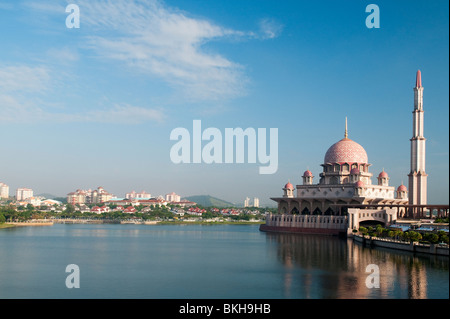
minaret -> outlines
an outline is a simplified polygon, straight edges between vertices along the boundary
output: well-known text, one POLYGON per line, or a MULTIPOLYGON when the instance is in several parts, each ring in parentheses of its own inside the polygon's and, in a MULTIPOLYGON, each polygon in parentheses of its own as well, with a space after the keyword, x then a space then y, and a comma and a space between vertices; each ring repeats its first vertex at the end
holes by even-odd
POLYGON ((427 175, 425 172, 425 142, 426 140, 423 135, 424 118, 423 103, 423 89, 421 78, 421 73, 418 69, 416 76, 416 85, 414 88, 414 100, 413 123, 413 137, 410 139, 411 143, 411 166, 409 175, 409 205, 423 205, 427 204, 427 175))

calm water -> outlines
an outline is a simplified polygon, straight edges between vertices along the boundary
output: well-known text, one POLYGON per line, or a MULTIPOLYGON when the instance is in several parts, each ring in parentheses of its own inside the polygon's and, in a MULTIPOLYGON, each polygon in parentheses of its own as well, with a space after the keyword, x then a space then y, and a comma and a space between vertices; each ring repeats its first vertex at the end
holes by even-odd
POLYGON ((449 298, 449 257, 414 256, 410 253, 360 247, 349 240, 330 237, 303 235, 272 234, 260 232, 257 225, 57 225, 46 227, 21 227, 0 230, 0 298, 103 298, 196 299, 200 298, 213 299, 231 298, 235 299, 352 298, 403 298, 449 298), (67 277, 66 266, 70 264, 77 264, 80 270, 80 288, 67 289, 65 282, 67 277), (370 264, 378 265, 380 272, 380 288, 368 289, 365 283, 368 275, 365 267, 370 264))

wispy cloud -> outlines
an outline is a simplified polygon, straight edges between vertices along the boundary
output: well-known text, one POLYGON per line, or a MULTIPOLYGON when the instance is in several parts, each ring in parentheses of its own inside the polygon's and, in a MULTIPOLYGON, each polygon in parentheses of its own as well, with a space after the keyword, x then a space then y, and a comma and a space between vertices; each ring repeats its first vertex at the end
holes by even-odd
POLYGON ((0 122, 7 123, 63 122, 89 122, 104 123, 137 124, 149 121, 153 121, 160 122, 164 120, 164 114, 162 110, 135 106, 127 104, 115 104, 108 108, 90 110, 85 112, 52 112, 48 106, 48 102, 44 102, 46 93, 51 94, 53 87, 51 70, 43 66, 30 67, 30 66, 19 65, 17 66, 0 66, 0 122))
POLYGON ((205 44, 214 40, 243 36, 247 33, 219 26, 209 21, 196 18, 192 18, 177 10, 168 8, 158 1, 99 1, 93 2, 84 0, 79 2, 80 7, 83 13, 83 24, 95 30, 96 34, 88 37, 88 47, 96 52, 101 57, 120 61, 131 67, 138 72, 142 72, 161 78, 167 83, 181 90, 188 96, 194 99, 211 100, 234 97, 245 93, 247 81, 243 66, 229 59, 218 53, 213 53, 204 49, 205 44))
POLYGON ((273 19, 266 18, 261 20, 260 20, 259 24, 262 36, 267 39, 272 39, 278 37, 281 33, 283 29, 283 26, 279 23, 277 22, 273 19))
POLYGON ((151 109, 129 105, 128 103, 124 105, 115 105, 107 109, 89 111, 83 114, 76 114, 64 115, 59 119, 70 122, 84 122, 107 123, 138 124, 149 121, 163 122, 164 118, 164 114, 162 110, 155 109, 151 109))
MULTIPOLYGON (((144 106, 135 106, 123 101, 114 101, 109 108, 102 108, 98 105, 92 109, 83 113, 76 113, 63 106, 55 112, 49 106, 47 94, 53 90, 63 90, 67 80, 73 77, 69 72, 73 70, 70 66, 84 63, 87 51, 99 58, 99 63, 121 63, 135 72, 159 79, 181 92, 183 99, 210 101, 228 99, 246 94, 246 90, 249 80, 244 66, 213 50, 214 46, 208 45, 218 41, 266 39, 276 38, 283 28, 274 21, 269 19, 260 20, 258 31, 243 31, 221 26, 207 19, 190 17, 188 13, 169 7, 160 0, 99 0, 95 1, 77 0, 81 13, 81 28, 86 28, 87 32, 81 32, 81 43, 66 43, 59 47, 49 48, 45 53, 44 57, 38 60, 41 66, 0 66, 0 122, 17 122, 54 121, 117 123, 140 123, 144 121, 164 121, 164 112, 160 109, 144 106)), ((53 17, 58 16, 57 22, 61 24, 67 14, 64 7, 71 1, 65 0, 46 2, 24 0, 21 6, 33 12, 53 17)))
POLYGON ((15 92, 19 91, 26 92, 32 92, 41 91, 46 89, 50 78, 49 71, 46 67, 40 66, 36 67, 32 67, 23 65, 16 65, 10 66, 0 67, 0 92, 15 92))

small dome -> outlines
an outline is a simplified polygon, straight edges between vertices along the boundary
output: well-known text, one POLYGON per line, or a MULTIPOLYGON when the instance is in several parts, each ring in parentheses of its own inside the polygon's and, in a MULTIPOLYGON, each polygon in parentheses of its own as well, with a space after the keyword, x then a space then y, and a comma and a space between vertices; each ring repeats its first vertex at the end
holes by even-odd
POLYGON ((358 168, 352 168, 350 172, 351 175, 359 174, 360 172, 358 168))
POLYGON ((388 178, 388 174, 383 170, 379 175, 378 177, 381 178, 388 178))
POLYGON ((303 177, 312 177, 313 175, 311 171, 307 170, 306 170, 303 175, 303 177))
POLYGON ((292 185, 289 181, 284 187, 285 189, 289 189, 293 190, 294 188, 293 183, 292 185))
POLYGON ((357 181, 355 184, 355 187, 358 188, 362 188, 366 185, 361 181, 357 181))
POLYGON ((397 191, 402 192, 406 192, 407 190, 406 186, 402 184, 403 185, 400 185, 397 189, 397 191))

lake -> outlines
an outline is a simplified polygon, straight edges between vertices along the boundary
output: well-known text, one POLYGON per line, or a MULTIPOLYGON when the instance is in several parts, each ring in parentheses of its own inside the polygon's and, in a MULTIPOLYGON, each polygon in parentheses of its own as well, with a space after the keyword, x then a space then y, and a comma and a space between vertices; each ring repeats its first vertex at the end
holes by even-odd
POLYGON ((106 224, 91 225, 75 224, 56 224, 52 226, 20 227, 0 229, 0 299, 107 299, 111 298, 128 299, 365 299, 449 299, 449 258, 444 256, 416 255, 406 252, 383 249, 370 249, 346 239, 313 235, 264 233, 259 231, 259 225, 128 225, 106 224), (66 277, 74 275, 65 268, 72 263, 78 266, 80 288, 70 288, 66 287, 66 277), (379 287, 368 287, 366 282, 374 273, 367 269, 370 264, 379 270, 379 287))

